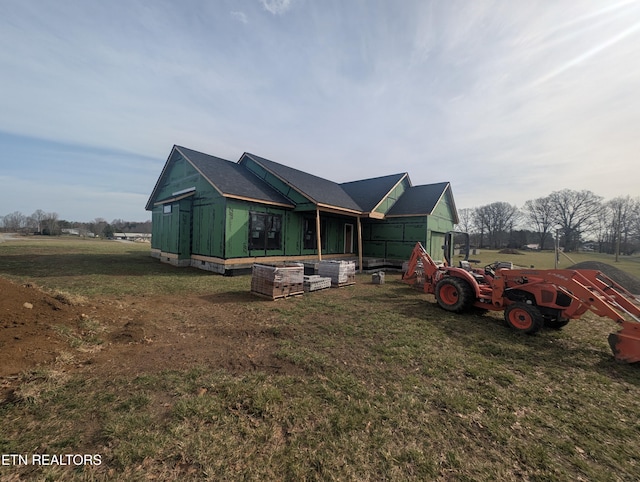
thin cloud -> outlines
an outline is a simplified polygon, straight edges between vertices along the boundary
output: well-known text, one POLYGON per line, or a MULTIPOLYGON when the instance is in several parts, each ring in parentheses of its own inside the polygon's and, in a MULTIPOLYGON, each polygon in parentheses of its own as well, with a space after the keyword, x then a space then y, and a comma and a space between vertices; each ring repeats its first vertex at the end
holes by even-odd
POLYGON ((566 71, 584 62, 599 53, 609 48, 640 30, 640 22, 639 22, 617 34, 610 38, 603 41, 599 44, 591 48, 535 81, 530 85, 536 86, 552 79, 560 75, 566 71))
POLYGON ((248 19, 246 14, 244 12, 240 11, 233 11, 229 13, 232 17, 244 24, 248 24, 248 19))
POLYGON ((291 8, 292 4, 292 0, 259 0, 265 10, 275 15, 281 15, 287 12, 291 8))

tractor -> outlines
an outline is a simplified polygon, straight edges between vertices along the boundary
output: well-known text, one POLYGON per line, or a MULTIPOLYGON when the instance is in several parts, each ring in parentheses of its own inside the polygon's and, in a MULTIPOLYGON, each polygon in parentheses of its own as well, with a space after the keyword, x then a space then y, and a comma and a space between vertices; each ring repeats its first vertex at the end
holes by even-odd
POLYGON ((560 329, 572 319, 578 319, 589 310, 602 317, 607 317, 619 323, 622 328, 618 332, 610 334, 608 340, 616 360, 628 363, 640 362, 640 299, 600 271, 576 269, 541 269, 513 267, 511 263, 496 262, 480 268, 472 267, 469 258, 469 236, 465 233, 448 232, 445 237, 443 263, 436 263, 419 241, 415 246, 402 278, 405 283, 422 285, 424 292, 435 296, 436 302, 443 309, 453 313, 497 311, 503 311, 506 323, 513 329, 526 334, 534 334, 543 328, 560 329), (455 235, 464 235, 466 242, 466 255, 456 267, 452 266, 452 249, 455 235))

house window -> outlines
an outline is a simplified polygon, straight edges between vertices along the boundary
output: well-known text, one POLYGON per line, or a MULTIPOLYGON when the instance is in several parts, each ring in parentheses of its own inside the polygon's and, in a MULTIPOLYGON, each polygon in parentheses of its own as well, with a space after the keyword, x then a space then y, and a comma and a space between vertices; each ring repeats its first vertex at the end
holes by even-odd
POLYGON ((317 244, 317 238, 316 221, 315 219, 305 218, 304 221, 304 230, 303 249, 315 249, 317 244))
POLYGON ((250 212, 249 238, 248 242, 250 250, 280 250, 282 247, 282 216, 271 214, 250 212))
MULTIPOLYGON (((304 218, 304 230, 303 249, 317 249, 317 226, 315 218, 304 218)), ((326 235, 325 235, 327 227, 326 224, 326 220, 321 220, 321 246, 322 250, 326 250, 327 243, 326 242, 326 235)))
POLYGON ((163 207, 163 213, 166 214, 171 214, 172 210, 172 205, 170 204, 164 204, 163 207))

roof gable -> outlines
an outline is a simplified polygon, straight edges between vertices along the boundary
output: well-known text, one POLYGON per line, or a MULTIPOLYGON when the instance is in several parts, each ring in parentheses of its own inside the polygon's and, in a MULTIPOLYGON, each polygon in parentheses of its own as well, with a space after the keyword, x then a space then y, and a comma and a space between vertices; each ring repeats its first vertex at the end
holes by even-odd
POLYGON ((452 214, 454 218, 454 223, 457 223, 457 212, 453 203, 453 198, 449 182, 442 182, 433 184, 414 186, 410 187, 398 200, 388 212, 387 216, 431 215, 443 197, 448 196, 452 206, 452 214))
POLYGON ((200 173, 222 196, 283 205, 293 207, 292 202, 265 183, 261 182, 250 173, 234 162, 176 145, 174 146, 161 175, 147 204, 147 210, 151 208, 162 180, 170 171, 172 162, 176 155, 180 155, 200 173))
POLYGON ((395 186, 406 177, 408 177, 408 173, 401 173, 391 175, 350 182, 339 184, 362 208, 366 212, 372 212, 381 202, 387 196, 388 196, 395 186))

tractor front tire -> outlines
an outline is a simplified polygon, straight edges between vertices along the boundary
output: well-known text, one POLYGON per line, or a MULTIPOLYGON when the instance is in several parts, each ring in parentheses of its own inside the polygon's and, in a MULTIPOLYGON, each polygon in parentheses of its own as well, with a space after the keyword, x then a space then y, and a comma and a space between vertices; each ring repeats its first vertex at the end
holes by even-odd
POLYGON ((466 281, 459 278, 448 276, 437 282, 435 289, 435 297, 438 304, 442 309, 452 312, 461 313, 468 310, 472 305, 474 301, 474 295, 472 289, 466 281))
POLYGON ((543 316, 540 311, 536 306, 522 302, 517 302, 508 306, 505 310, 504 315, 506 323, 512 328, 522 333, 533 334, 541 330, 544 324, 543 316))

